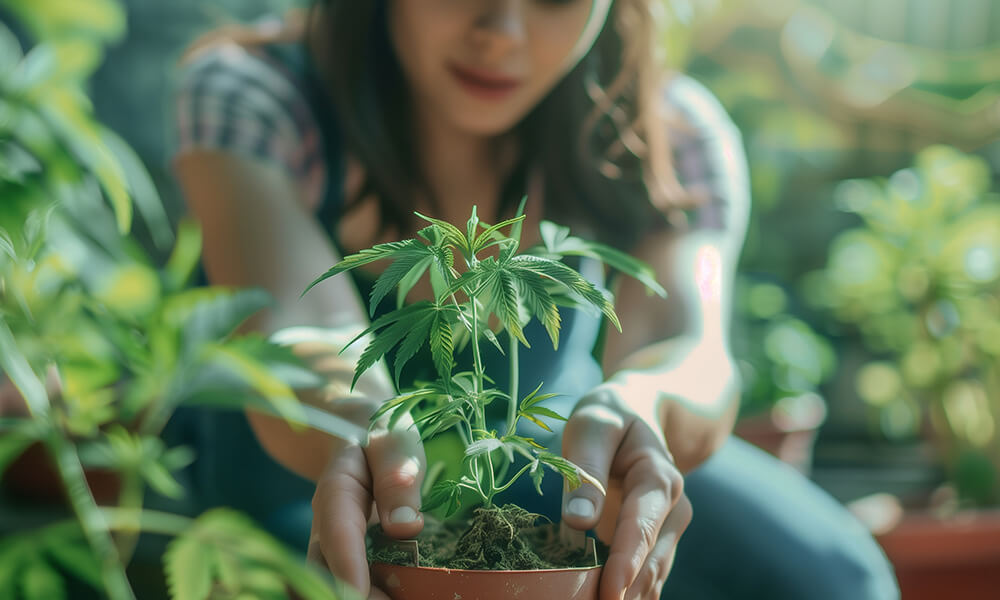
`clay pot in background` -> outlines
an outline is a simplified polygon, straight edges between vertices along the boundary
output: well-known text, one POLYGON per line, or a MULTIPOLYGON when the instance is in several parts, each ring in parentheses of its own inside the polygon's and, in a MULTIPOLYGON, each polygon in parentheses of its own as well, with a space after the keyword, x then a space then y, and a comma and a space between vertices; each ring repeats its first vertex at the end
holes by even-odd
POLYGON ((735 435, 775 456, 808 476, 811 469, 814 446, 819 427, 825 421, 827 413, 826 405, 822 398, 815 394, 803 394, 798 396, 784 398, 773 405, 769 411, 741 419, 736 425, 734 431, 735 435))

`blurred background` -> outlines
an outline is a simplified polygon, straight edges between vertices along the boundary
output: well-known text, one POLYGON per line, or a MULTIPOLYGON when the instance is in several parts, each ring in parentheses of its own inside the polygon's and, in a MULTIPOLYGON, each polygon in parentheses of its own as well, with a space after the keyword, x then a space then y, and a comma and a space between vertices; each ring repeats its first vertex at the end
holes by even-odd
MULTIPOLYGON (((906 600, 923 598, 994 599, 1000 586, 1000 151, 1000 2, 990 0, 671 0, 658 3, 664 62, 697 78, 716 94, 741 129, 751 169, 754 207, 737 290, 735 342, 745 382, 744 405, 737 433, 782 457, 851 508, 877 535, 897 569, 906 600)), ((92 102, 94 120, 119 135, 149 173, 148 202, 135 197, 138 219, 131 238, 149 258, 143 264, 158 270, 174 255, 161 226, 177 229, 183 205, 168 171, 171 71, 182 49, 199 34, 225 23, 257 21, 297 5, 291 0, 31 0, 0 0, 0 20, 26 49, 43 40, 57 47, 57 61, 92 102)), ((2 97, 0 111, 0 171, 11 171, 9 105, 2 97)))

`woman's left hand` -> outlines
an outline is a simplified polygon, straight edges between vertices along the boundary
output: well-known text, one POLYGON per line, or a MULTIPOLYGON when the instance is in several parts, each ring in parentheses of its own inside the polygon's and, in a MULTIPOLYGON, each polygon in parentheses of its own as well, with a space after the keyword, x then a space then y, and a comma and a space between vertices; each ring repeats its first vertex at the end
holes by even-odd
POLYGON ((566 425, 563 436, 562 455, 602 483, 609 492, 606 498, 596 486, 585 483, 579 488, 563 495, 563 521, 578 530, 596 529, 599 537, 610 546, 610 553, 603 570, 599 598, 603 600, 657 600, 671 568, 679 538, 692 517, 692 506, 683 491, 683 478, 666 447, 655 403, 639 399, 638 411, 623 397, 628 391, 624 386, 607 383, 601 385, 581 399, 566 425))

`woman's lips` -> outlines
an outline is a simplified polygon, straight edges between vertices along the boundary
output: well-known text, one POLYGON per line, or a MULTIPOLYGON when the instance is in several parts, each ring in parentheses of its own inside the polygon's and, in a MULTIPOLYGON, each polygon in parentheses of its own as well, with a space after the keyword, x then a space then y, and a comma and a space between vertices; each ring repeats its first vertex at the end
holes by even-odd
POLYGON ((467 92, 479 98, 489 100, 499 100, 511 94, 520 84, 520 80, 503 75, 452 64, 450 68, 450 72, 467 92))

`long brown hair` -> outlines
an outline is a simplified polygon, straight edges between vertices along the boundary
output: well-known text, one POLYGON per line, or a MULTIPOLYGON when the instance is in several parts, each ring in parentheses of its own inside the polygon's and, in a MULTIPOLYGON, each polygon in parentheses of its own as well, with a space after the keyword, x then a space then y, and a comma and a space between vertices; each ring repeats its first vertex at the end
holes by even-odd
MULTIPOLYGON (((530 169, 540 167, 544 173, 546 217, 587 227, 591 235, 620 247, 630 246, 646 228, 665 223, 686 203, 673 171, 662 110, 664 75, 654 61, 655 25, 646 0, 615 0, 612 12, 589 53, 516 128, 521 156, 502 189, 498 213, 509 213, 525 192, 530 169)), ((362 165, 367 178, 357 196, 347 199, 347 210, 372 193, 378 197, 383 227, 392 226, 407 232, 416 203, 414 191, 427 191, 416 165, 408 108, 408 90, 390 42, 385 0, 316 0, 310 19, 319 18, 326 45, 325 69, 346 148, 362 165)))

